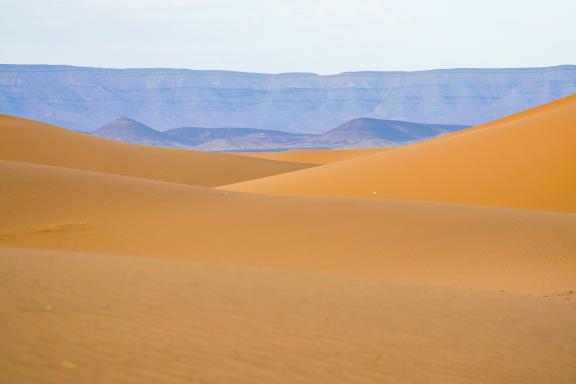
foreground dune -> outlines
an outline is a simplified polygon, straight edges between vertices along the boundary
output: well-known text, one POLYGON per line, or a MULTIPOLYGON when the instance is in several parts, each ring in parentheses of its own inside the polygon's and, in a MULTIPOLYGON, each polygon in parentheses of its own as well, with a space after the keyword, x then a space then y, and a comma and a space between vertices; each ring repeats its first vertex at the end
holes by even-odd
POLYGON ((320 165, 348 159, 375 153, 391 149, 389 148, 364 148, 360 149, 345 149, 323 150, 291 150, 275 152, 235 152, 235 154, 259 158, 279 161, 309 164, 316 164, 320 165))
POLYGON ((297 198, 245 194, 62 168, 3 161, 0 165, 0 245, 174 258, 365 276, 385 277, 394 280, 530 293, 559 293, 573 289, 576 270, 576 215, 507 209, 412 202, 372 201, 365 199, 297 198))
POLYGON ((345 383, 478 383, 505 384, 526 383, 569 384, 576 382, 576 307, 574 301, 457 289, 393 284, 375 279, 204 264, 199 263, 124 256, 21 250, 0 248, 0 267, 3 276, 0 288, 0 382, 13 384, 36 383, 345 383))
POLYGON ((288 195, 344 196, 389 199, 434 201, 558 211, 576 212, 576 94, 551 103, 504 119, 425 142, 292 173, 244 182, 224 187, 228 190, 288 195))
POLYGON ((272 161, 241 156, 144 146, 111 141, 26 119, 4 115, 0 115, 0 159, 18 161, 80 169, 202 186, 215 186, 287 172, 308 167, 309 165, 272 161))

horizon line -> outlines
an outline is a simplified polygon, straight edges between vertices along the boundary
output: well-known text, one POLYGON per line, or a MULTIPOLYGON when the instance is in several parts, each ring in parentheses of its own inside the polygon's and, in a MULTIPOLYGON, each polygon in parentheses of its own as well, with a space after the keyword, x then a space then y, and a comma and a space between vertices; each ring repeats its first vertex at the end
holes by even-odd
POLYGON ((337 76, 348 74, 393 74, 430 72, 453 71, 523 71, 553 69, 570 68, 576 68, 576 64, 561 64, 549 66, 509 67, 465 67, 439 68, 416 70, 370 70, 348 71, 326 74, 322 74, 315 72, 262 72, 244 71, 228 69, 199 69, 175 67, 116 67, 92 66, 65 64, 44 64, 10 63, 0 63, 0 69, 3 67, 40 67, 63 68, 69 68, 93 70, 128 71, 135 70, 166 70, 179 71, 202 72, 231 73, 272 76, 287 75, 303 75, 323 77, 337 76))

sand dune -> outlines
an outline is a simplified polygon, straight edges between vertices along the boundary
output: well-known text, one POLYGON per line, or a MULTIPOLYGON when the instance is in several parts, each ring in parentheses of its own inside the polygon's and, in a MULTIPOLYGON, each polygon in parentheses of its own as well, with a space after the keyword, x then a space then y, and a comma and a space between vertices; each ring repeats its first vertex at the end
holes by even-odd
POLYGON ((229 190, 288 195, 346 196, 385 199, 420 200, 572 212, 576 212, 576 94, 540 107, 487 124, 429 141, 297 172, 254 180, 224 187, 229 190))
POLYGON ((407 286, 371 279, 238 267, 114 255, 82 254, 0 248, 0 267, 3 276, 0 288, 0 382, 13 384, 34 383, 366 383, 549 383, 568 384, 576 381, 576 305, 571 301, 415 285, 407 286))
POLYGON ((112 142, 23 119, 0 116, 0 383, 203 383, 434 383, 571 384, 576 381, 576 213, 576 96, 490 124, 416 145, 384 151, 293 151, 285 153, 232 155, 172 150, 112 142), (217 190, 208 187, 252 179, 217 190), (273 194, 314 195, 320 196, 277 196, 273 194))
POLYGON ((240 156, 134 145, 107 140, 34 121, 0 114, 0 159, 19 161, 95 171, 182 183, 191 185, 214 186, 277 174, 307 167, 306 165, 271 161, 240 156))
POLYGON ((175 258, 363 276, 385 277, 393 280, 529 293, 551 293, 573 290, 576 270, 576 215, 519 210, 414 202, 372 201, 364 199, 345 199, 278 197, 238 193, 62 168, 3 161, 0 165, 0 246, 10 246, 175 258))
POLYGON ((242 155, 259 158, 279 161, 310 164, 325 164, 375 153, 385 150, 391 150, 388 148, 363 148, 361 149, 320 150, 294 150, 274 152, 235 152, 234 154, 242 155))

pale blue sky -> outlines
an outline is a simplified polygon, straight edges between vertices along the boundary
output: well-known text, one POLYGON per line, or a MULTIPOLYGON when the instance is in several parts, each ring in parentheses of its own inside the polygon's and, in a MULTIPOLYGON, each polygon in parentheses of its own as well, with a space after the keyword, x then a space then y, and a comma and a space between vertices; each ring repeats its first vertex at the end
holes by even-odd
POLYGON ((260 72, 316 72, 324 74, 362 70, 408 70, 463 67, 519 67, 576 64, 576 0, 236 0, 0 0, 0 63, 36 63, 115 67, 171 67, 201 69, 221 69, 260 72))

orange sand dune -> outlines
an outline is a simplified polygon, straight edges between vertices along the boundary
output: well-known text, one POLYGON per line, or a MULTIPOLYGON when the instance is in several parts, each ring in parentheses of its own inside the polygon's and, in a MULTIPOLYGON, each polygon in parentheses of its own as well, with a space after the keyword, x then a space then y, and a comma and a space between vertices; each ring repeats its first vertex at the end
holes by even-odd
POLYGON ((80 169, 202 186, 216 186, 305 168, 305 165, 271 161, 240 156, 134 145, 112 141, 72 131, 31 120, 4 115, 0 115, 0 159, 18 161, 80 169))
POLYGON ((325 164, 375 153, 392 149, 390 148, 364 148, 360 149, 345 149, 323 150, 292 150, 276 152, 234 152, 234 154, 266 159, 279 161, 310 164, 325 164))
POLYGON ((400 285, 373 279, 239 267, 125 256, 18 250, 3 248, 0 252, 1 283, 0 288, 0 382, 12 384, 37 383, 104 383, 111 384, 156 383, 160 384, 193 383, 305 383, 384 383, 523 384, 527 383, 570 384, 576 382, 576 304, 571 301, 436 287, 400 285))
POLYGON ((530 293, 564 292, 575 289, 576 263, 576 215, 569 214, 417 202, 372 201, 365 199, 347 199, 280 197, 239 193, 62 168, 3 161, 0 165, 0 245, 147 256, 261 266, 352 275, 385 277, 393 280, 440 284, 462 287, 530 293))
POLYGON ((289 195, 311 195, 365 197, 383 199, 420 200, 535 209, 542 210, 576 212, 576 94, 537 108, 487 124, 429 141, 293 173, 244 182, 223 187, 228 190, 289 195))

